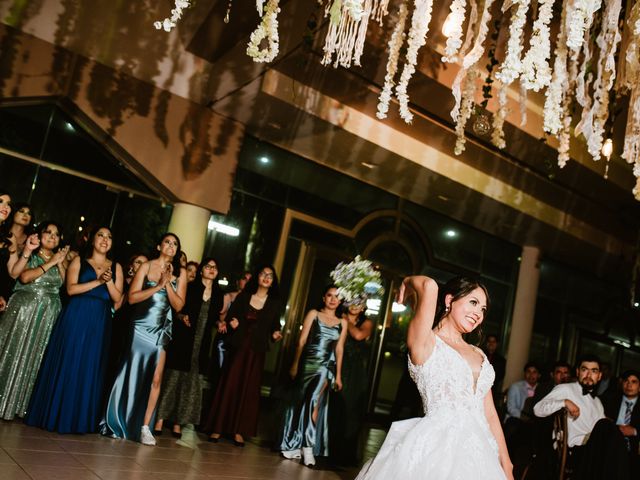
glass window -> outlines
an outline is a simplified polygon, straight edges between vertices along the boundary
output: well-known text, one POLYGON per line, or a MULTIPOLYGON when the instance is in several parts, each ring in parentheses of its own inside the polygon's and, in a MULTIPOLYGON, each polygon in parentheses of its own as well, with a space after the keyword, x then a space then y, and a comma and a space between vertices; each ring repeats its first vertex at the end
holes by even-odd
POLYGON ((0 108, 0 146, 13 151, 36 158, 40 158, 49 124, 50 118, 53 112, 53 106, 49 104, 9 106, 0 108))
POLYGON ((89 181, 45 168, 41 168, 32 197, 31 203, 38 219, 43 220, 48 219, 60 222, 63 226, 66 240, 70 241, 77 232, 83 230, 88 226, 109 225, 115 205, 117 193, 110 191, 105 187, 89 181))
POLYGON ((34 164, 19 159, 11 156, 0 153, 0 188, 6 189, 8 194, 11 195, 13 202, 25 202, 29 199, 38 167, 34 164))
POLYGON ((172 207, 154 200, 121 192, 118 197, 117 205, 113 214, 113 220, 112 227, 114 239, 114 251, 118 252, 118 256, 124 263, 132 255, 138 253, 155 256, 155 247, 161 235, 167 230, 171 215, 172 207))

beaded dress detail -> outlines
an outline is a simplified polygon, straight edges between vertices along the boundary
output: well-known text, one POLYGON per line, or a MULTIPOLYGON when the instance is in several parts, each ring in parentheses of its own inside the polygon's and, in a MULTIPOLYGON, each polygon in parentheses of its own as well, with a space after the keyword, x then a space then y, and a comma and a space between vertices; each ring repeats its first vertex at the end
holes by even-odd
POLYGON ((425 416, 393 423, 383 445, 376 457, 366 463, 356 480, 400 478, 404 480, 421 479, 456 480, 504 480, 505 476, 499 461, 497 444, 486 419, 483 402, 493 383, 495 376, 493 368, 485 357, 476 379, 467 361, 455 350, 436 335, 434 351, 423 365, 413 365, 409 358, 409 373, 416 384, 423 402, 425 416))

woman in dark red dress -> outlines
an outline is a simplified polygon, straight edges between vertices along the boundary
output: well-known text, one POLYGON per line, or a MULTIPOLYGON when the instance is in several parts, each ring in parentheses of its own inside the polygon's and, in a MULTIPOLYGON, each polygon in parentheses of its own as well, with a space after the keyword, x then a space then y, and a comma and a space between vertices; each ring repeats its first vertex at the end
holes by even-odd
POLYGON ((268 264, 258 269, 241 293, 237 296, 225 318, 225 324, 220 328, 231 333, 227 341, 231 354, 223 367, 223 371, 204 430, 212 433, 209 440, 216 443, 222 434, 233 434, 235 446, 244 446, 244 436, 256 436, 257 430, 261 382, 266 353, 272 341, 278 341, 282 338, 280 320, 280 303, 278 297, 278 281, 274 268, 268 264))

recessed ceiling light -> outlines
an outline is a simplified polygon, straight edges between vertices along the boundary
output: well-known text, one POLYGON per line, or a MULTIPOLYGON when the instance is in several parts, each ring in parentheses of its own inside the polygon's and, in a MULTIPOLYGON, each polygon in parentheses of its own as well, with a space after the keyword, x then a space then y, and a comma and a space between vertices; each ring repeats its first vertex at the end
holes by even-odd
POLYGON ((458 235, 456 231, 451 229, 446 231, 445 230, 445 235, 450 238, 454 238, 458 235))
POLYGON ((377 167, 377 165, 370 163, 366 162, 362 161, 364 162, 361 162, 361 165, 369 169, 373 169, 377 167))
POLYGON ((264 156, 263 156, 259 158, 259 160, 262 164, 266 164, 270 163, 270 159, 268 157, 264 156))
POLYGON ((449 201, 449 197, 447 197, 443 195, 437 195, 437 198, 443 201, 449 201))

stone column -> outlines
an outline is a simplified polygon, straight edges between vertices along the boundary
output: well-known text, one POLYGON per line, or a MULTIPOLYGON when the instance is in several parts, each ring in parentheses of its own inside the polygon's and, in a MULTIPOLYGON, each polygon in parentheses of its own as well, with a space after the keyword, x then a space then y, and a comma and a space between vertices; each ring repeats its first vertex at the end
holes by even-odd
POLYGON ((189 204, 183 203, 176 203, 174 206, 168 230, 174 233, 180 238, 182 250, 186 253, 188 260, 200 261, 203 255, 209 220, 211 215, 210 211, 204 208, 189 204))
POLYGON ((514 382, 523 378, 523 369, 529 358, 530 345, 532 336, 540 272, 539 265, 540 250, 533 246, 524 246, 522 252, 512 319, 508 342, 506 370, 503 388, 507 388, 514 382))

